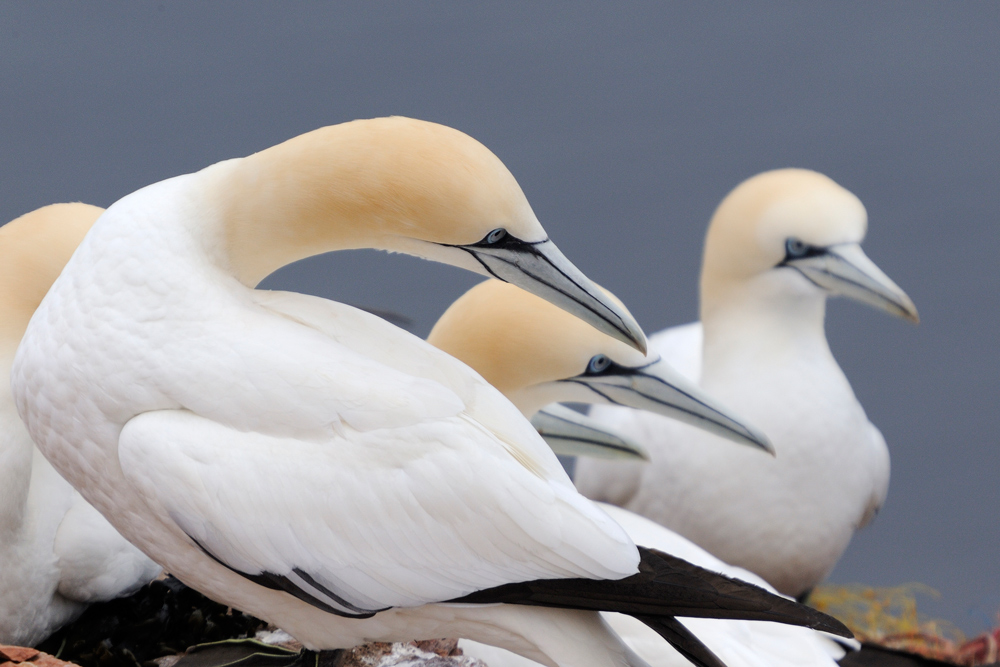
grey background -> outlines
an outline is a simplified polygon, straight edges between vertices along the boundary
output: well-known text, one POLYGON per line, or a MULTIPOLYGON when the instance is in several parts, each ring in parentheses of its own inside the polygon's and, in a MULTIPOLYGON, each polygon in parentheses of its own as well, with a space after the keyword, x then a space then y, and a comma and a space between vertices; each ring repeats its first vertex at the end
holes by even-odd
MULTIPOLYGON (((716 203, 741 180, 764 169, 798 165, 823 171, 860 196, 871 215, 866 251, 917 303, 924 321, 918 328, 852 303, 832 302, 827 325, 831 344, 862 402, 889 442, 894 469, 888 504, 873 526, 859 534, 833 575, 833 581, 884 585, 918 580, 942 591, 940 601, 921 600, 922 610, 947 617, 973 633, 993 623, 1000 604, 1000 457, 997 404, 1000 364, 995 346, 998 309, 1000 94, 1000 3, 594 3, 480 5, 452 3, 0 3, 0 218, 6 220, 53 201, 81 200, 103 206, 148 183, 258 150, 315 127, 361 117, 401 114, 442 122, 468 132, 494 150, 515 174, 551 236, 577 265, 621 296, 648 331, 695 319, 697 275, 704 227, 716 203)), ((477 279, 458 270, 405 258, 361 252, 308 260, 280 271, 264 284, 404 312, 424 334, 447 305, 477 279)))

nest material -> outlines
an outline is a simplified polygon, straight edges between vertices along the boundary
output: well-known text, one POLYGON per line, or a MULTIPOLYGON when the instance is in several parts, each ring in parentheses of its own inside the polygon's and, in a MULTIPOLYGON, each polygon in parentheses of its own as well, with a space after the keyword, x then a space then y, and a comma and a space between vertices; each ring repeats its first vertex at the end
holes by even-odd
POLYGON ((930 659, 966 667, 975 667, 995 664, 999 659, 1000 628, 968 641, 959 629, 947 621, 927 618, 917 611, 917 594, 936 596, 940 595, 930 587, 916 582, 895 587, 875 588, 857 584, 820 586, 810 595, 808 603, 816 608, 837 618, 847 625, 862 643, 918 655, 930 659))

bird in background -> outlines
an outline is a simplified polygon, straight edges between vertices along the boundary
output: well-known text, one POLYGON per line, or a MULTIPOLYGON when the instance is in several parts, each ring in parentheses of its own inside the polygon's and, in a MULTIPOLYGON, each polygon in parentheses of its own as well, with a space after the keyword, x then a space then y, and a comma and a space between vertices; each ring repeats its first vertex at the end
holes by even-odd
MULTIPOLYGON (((667 417, 690 417, 685 409, 692 405, 691 396, 697 395, 652 351, 645 355, 603 334, 538 297, 500 281, 488 280, 473 287, 447 309, 428 336, 427 341, 466 363, 506 394, 528 419, 551 401, 615 404, 650 410, 667 417)), ((672 647, 664 643, 659 635, 631 617, 605 613, 605 619, 647 663, 654 667, 725 664, 731 667, 835 667, 835 660, 845 656, 845 647, 824 634, 809 629, 768 622, 688 618, 677 621, 679 637, 672 647)), ((763 579, 746 570, 726 564, 678 534, 629 511, 603 503, 599 506, 626 530, 636 544, 661 550, 713 571, 771 589, 763 579)), ((619 439, 589 424, 580 450, 573 447, 580 428, 575 420, 555 421, 550 424, 551 433, 568 451, 611 450, 606 456, 617 456, 619 439)), ((529 667, 536 664, 500 649, 462 640, 462 650, 493 667, 529 667)), ((757 457, 770 458, 765 452, 749 452, 757 457)))
MULTIPOLYGON (((761 451, 767 456, 772 448, 763 433, 735 418, 654 352, 641 352, 597 330, 571 314, 534 295, 502 281, 488 280, 470 289, 443 313, 427 337, 427 342, 457 358, 482 375, 493 386, 500 390, 525 416, 532 416, 551 403, 568 402, 616 404, 651 411, 761 451)), ((626 312, 625 306, 612 293, 600 288, 605 297, 626 312)))
POLYGON ((574 480, 584 495, 632 510, 682 534, 724 561, 754 571, 785 595, 804 596, 828 575, 858 529, 870 522, 885 500, 889 477, 889 454, 880 431, 871 424, 829 349, 824 330, 825 303, 830 296, 847 296, 916 323, 919 317, 911 299, 866 256, 860 246, 866 231, 868 214, 857 197, 822 174, 802 169, 784 169, 755 175, 734 189, 717 208, 707 231, 701 279, 701 321, 664 330, 651 338, 651 348, 714 397, 767 434, 776 451, 774 458, 732 448, 713 436, 656 415, 613 406, 593 406, 592 418, 644 446, 652 460, 648 465, 579 459, 574 480))
POLYGON ((158 575, 161 568, 130 544, 58 474, 36 448, 16 412, 9 381, 14 353, 36 308, 102 209, 84 204, 56 204, 28 213, 0 227, 0 373, 6 379, 0 383, 0 644, 32 646, 81 614, 89 604, 129 594, 158 575))
POLYGON ((19 347, 10 376, 19 413, 42 453, 121 533, 182 581, 212 598, 276 624, 313 649, 344 648, 370 642, 461 636, 509 649, 548 665, 644 665, 595 612, 609 609, 634 614, 668 635, 673 616, 757 616, 765 599, 769 618, 847 633, 846 628, 827 616, 633 543, 617 524, 577 492, 549 448, 512 404, 465 365, 421 340, 365 312, 319 298, 252 289, 269 273, 299 258, 339 249, 369 247, 416 255, 499 277, 545 298, 645 353, 645 339, 636 322, 562 255, 546 235, 513 177, 488 149, 455 129, 411 119, 390 117, 322 128, 246 158, 230 160, 144 188, 114 203, 98 220, 40 305, 19 347))

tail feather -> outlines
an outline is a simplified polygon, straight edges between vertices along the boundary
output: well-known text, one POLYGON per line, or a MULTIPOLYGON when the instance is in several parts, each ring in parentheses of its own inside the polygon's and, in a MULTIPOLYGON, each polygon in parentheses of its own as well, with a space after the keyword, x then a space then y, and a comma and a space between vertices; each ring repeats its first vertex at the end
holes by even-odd
POLYGON ((760 587, 707 570, 665 553, 645 547, 639 547, 641 559, 638 574, 618 580, 564 579, 538 580, 504 585, 475 592, 451 602, 488 604, 502 603, 617 612, 633 616, 647 623, 645 617, 658 618, 665 628, 670 623, 662 617, 690 617, 770 621, 802 626, 846 637, 853 636, 847 628, 833 617, 769 592, 760 587))
POLYGON ((723 661, 678 620, 672 617, 659 617, 639 616, 635 617, 655 631, 683 656, 697 667, 727 667, 723 661))

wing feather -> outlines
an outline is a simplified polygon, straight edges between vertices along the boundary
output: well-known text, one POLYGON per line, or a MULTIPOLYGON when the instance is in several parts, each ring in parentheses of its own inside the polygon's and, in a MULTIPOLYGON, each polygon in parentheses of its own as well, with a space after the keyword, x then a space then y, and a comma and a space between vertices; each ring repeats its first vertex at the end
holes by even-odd
POLYGON ((457 598, 480 589, 531 579, 577 577, 616 579, 635 571, 637 553, 626 535, 607 515, 563 485, 527 472, 500 441, 465 415, 399 428, 359 431, 348 428, 322 441, 241 431, 184 410, 164 410, 139 415, 126 424, 119 439, 119 459, 125 476, 148 502, 170 518, 214 559, 260 583, 265 578, 275 587, 291 581, 298 590, 347 615, 365 614, 389 607, 405 607, 457 598))

